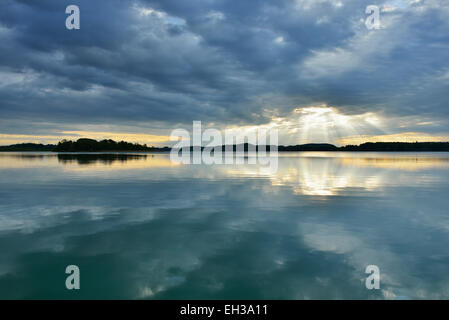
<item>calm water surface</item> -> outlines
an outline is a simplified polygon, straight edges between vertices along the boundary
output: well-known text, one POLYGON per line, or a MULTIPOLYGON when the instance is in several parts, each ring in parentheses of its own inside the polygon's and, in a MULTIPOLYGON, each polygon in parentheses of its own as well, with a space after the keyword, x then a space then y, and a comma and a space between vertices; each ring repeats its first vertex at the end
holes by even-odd
POLYGON ((324 153, 289 153, 280 155, 277 173, 269 172, 257 165, 173 165, 167 154, 101 155, 59 155, 51 153, 0 153, 0 298, 49 299, 105 298, 137 299, 378 299, 449 298, 449 153, 324 153), (81 290, 71 292, 65 288, 65 267, 72 264, 79 266, 81 273, 81 290), (381 273, 380 290, 366 290, 364 269, 368 265, 378 265, 381 273))

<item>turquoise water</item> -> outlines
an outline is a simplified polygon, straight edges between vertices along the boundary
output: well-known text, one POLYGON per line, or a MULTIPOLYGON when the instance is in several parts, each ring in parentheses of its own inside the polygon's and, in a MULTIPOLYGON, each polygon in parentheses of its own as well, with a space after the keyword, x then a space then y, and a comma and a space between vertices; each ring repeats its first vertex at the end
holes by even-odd
POLYGON ((360 299, 449 299, 449 153, 323 153, 288 153, 280 155, 277 172, 268 172, 258 165, 174 165, 166 154, 103 155, 60 155, 49 153, 0 153, 0 298, 27 299, 79 299, 360 299), (369 290, 365 287, 366 265, 377 265, 380 270, 380 290, 369 290), (65 267, 76 264, 80 270, 80 290, 66 290, 65 267))

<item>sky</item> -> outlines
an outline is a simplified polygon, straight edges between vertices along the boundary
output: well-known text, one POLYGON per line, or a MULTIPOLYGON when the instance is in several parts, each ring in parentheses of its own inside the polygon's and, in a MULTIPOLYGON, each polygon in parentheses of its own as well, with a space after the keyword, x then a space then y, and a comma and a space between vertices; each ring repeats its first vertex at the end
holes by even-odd
POLYGON ((62 139, 90 138, 123 140, 160 146, 170 144, 169 137, 172 130, 182 128, 192 131, 192 121, 201 121, 203 128, 245 130, 278 129, 280 144, 318 143, 355 144, 372 141, 449 141, 449 0, 256 0, 249 1, 201 0, 97 0, 2 0, 0 4, 0 145, 27 142, 55 143, 62 139), (68 30, 65 25, 67 6, 74 4, 80 8, 80 30, 68 30), (380 29, 366 28, 366 8, 369 4, 380 7, 380 29))

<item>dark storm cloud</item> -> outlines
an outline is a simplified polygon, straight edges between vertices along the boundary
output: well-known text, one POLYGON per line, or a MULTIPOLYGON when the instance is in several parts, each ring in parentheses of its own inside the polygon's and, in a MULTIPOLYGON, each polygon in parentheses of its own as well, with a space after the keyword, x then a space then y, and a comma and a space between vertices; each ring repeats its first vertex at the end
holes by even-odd
POLYGON ((1 123, 12 122, 18 125, 2 126, 3 133, 19 133, 41 123, 74 124, 115 124, 163 121, 167 126, 199 120, 223 124, 255 124, 270 121, 264 110, 272 110, 285 117, 296 107, 320 103, 331 105, 346 113, 378 112, 391 117, 414 116, 440 120, 440 126, 429 130, 442 130, 448 117, 447 96, 449 84, 449 2, 442 0, 401 1, 320 0, 248 1, 182 1, 176 0, 104 1, 8 0, 0 4, 0 107, 1 123), (364 25, 365 7, 371 3, 385 7, 381 14, 382 29, 369 31, 364 25), (81 30, 70 31, 65 28, 65 6, 75 4, 81 8, 81 30))

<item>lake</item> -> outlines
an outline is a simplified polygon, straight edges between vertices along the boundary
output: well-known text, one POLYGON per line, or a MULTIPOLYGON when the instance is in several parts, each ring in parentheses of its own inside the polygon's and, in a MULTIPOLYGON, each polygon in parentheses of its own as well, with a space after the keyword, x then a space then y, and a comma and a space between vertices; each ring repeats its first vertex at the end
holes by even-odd
POLYGON ((313 153, 279 153, 277 172, 270 172, 256 164, 230 165, 188 165, 172 163, 168 154, 98 154, 0 153, 0 299, 334 299, 449 299, 449 153, 353 153, 313 152, 313 153), (66 290, 67 265, 77 265, 80 271, 80 290, 66 290), (380 272, 380 289, 369 290, 365 285, 367 265, 376 265, 380 272))

